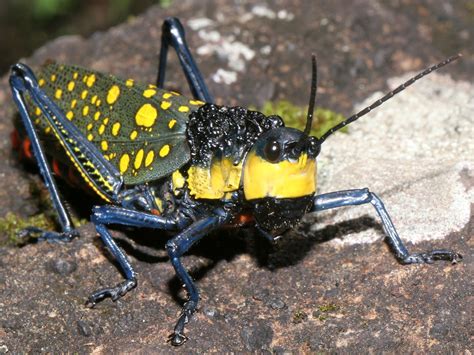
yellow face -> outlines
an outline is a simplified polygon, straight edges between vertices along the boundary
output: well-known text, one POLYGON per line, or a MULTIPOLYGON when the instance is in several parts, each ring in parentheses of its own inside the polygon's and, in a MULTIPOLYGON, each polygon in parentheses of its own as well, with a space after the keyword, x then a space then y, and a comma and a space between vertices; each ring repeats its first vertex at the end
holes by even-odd
POLYGON ((258 155, 256 151, 252 149, 249 153, 244 164, 243 179, 244 195, 247 200, 253 200, 268 197, 279 198, 294 198, 306 196, 314 194, 316 190, 316 160, 309 157, 304 151, 296 161, 283 160, 273 163, 258 155))

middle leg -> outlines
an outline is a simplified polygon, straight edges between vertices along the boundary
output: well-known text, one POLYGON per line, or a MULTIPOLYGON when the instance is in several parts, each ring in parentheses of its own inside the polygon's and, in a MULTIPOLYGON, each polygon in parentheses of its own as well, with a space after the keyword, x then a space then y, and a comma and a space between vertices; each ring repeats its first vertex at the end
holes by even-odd
POLYGON ((180 316, 174 328, 174 332, 170 337, 172 345, 177 346, 182 345, 187 339, 184 333, 184 326, 188 323, 191 316, 195 311, 199 300, 199 293, 197 288, 194 284, 189 274, 181 263, 181 257, 188 251, 191 246, 211 231, 226 223, 230 220, 231 215, 222 209, 219 209, 216 214, 200 220, 194 223, 181 233, 167 242, 166 247, 172 264, 177 275, 184 284, 188 294, 188 300, 184 305, 180 316))

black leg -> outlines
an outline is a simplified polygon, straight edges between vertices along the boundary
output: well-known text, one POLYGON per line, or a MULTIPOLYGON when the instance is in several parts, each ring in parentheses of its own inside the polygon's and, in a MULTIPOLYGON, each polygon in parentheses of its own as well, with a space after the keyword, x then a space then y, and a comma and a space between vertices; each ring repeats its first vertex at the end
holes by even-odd
POLYGON ((39 169, 50 195, 54 207, 58 215, 58 220, 62 230, 62 233, 44 231, 35 227, 31 227, 27 228, 20 233, 21 237, 34 234, 39 234, 41 239, 48 239, 52 241, 69 241, 78 234, 73 227, 69 214, 61 200, 57 186, 54 179, 43 148, 39 140, 38 135, 34 128, 33 121, 29 115, 24 96, 24 93, 29 91, 28 84, 29 77, 25 78, 13 68, 10 78, 10 84, 14 100, 19 110, 20 116, 25 127, 28 136, 32 144, 32 150, 38 164, 39 169))
POLYGON ((339 191, 315 196, 312 211, 315 212, 338 207, 358 205, 369 203, 373 205, 379 216, 387 236, 386 240, 397 259, 401 264, 424 263, 431 263, 437 260, 446 260, 455 263, 462 259, 461 255, 455 252, 448 250, 434 250, 424 253, 418 253, 410 254, 398 234, 382 202, 378 196, 366 189, 339 191))
POLYGON ((75 125, 66 119, 58 107, 39 87, 37 79, 30 68, 23 64, 19 63, 12 67, 12 72, 10 78, 10 84, 14 100, 18 108, 27 133, 32 144, 33 151, 43 178, 48 189, 62 229, 62 233, 43 231, 37 228, 27 228, 24 234, 39 234, 41 239, 57 241, 68 241, 78 234, 73 228, 70 217, 62 202, 43 148, 41 144, 32 120, 29 115, 24 95, 27 94, 40 109, 55 135, 83 177, 87 177, 87 182, 100 196, 109 201, 116 201, 123 184, 123 179, 117 169, 108 162, 92 143, 87 140, 75 125))
POLYGON ((201 220, 194 223, 180 234, 167 242, 166 247, 172 264, 177 275, 184 284, 188 294, 188 299, 184 306, 181 314, 174 328, 174 333, 170 336, 172 345, 177 346, 182 345, 187 339, 184 333, 184 327, 189 321, 191 316, 196 309, 199 299, 199 293, 190 276, 182 264, 180 258, 194 244, 211 231, 224 224, 230 219, 230 215, 222 210, 219 214, 201 220))
POLYGON ((115 301, 126 294, 127 292, 136 287, 137 283, 136 275, 131 265, 126 256, 113 239, 105 225, 112 224, 117 224, 137 227, 154 228, 162 230, 176 230, 179 223, 171 219, 146 213, 115 206, 96 206, 93 210, 91 220, 95 225, 97 231, 104 243, 112 254, 116 259, 125 275, 126 280, 113 287, 104 288, 93 293, 89 298, 87 302, 87 306, 92 307, 98 302, 106 298, 110 298, 115 301))
POLYGON ((168 50, 169 44, 174 48, 176 52, 192 93, 195 98, 208 103, 213 103, 214 99, 210 93, 187 45, 185 38, 185 32, 183 26, 177 18, 170 17, 165 20, 162 27, 162 35, 160 55, 157 82, 157 86, 162 89, 164 84, 168 50))

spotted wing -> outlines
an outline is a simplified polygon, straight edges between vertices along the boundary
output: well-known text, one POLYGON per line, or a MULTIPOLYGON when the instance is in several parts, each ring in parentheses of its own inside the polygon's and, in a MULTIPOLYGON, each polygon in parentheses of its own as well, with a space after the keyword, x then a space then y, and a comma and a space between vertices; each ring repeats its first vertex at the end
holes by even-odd
MULTIPOLYGON (((40 86, 60 108, 67 119, 74 123, 89 141, 93 143, 102 153, 123 175, 125 184, 139 184, 165 177, 190 160, 190 151, 186 137, 186 126, 190 112, 196 109, 204 103, 196 100, 190 100, 176 93, 159 89, 152 85, 140 85, 130 79, 125 81, 111 76, 74 66, 64 66, 56 64, 48 64, 38 76, 40 86)), ((41 112, 37 110, 32 114, 37 116, 35 123, 43 136, 50 130, 45 119, 41 119, 41 112)), ((54 139, 52 135, 41 139, 54 139)))

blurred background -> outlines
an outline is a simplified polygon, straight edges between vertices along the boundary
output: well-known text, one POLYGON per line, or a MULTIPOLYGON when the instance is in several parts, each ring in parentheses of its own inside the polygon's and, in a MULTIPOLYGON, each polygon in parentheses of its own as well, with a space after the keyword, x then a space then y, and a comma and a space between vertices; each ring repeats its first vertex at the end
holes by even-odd
POLYGON ((164 8, 171 4, 172 0, 43 0, 1 0, 0 5, 0 31, 1 35, 0 42, 0 74, 3 75, 8 69, 11 64, 20 58, 30 56, 33 51, 49 40, 62 35, 77 34, 87 37, 96 31, 105 29, 122 22, 142 12, 151 5, 157 4, 164 8))

